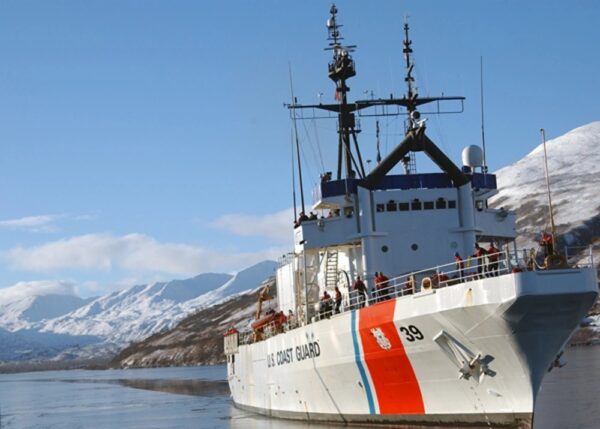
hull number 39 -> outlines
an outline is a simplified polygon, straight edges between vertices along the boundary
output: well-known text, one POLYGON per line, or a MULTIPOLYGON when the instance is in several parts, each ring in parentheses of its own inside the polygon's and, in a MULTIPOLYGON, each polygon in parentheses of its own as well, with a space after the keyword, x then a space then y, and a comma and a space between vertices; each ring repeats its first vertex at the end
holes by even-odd
POLYGON ((413 342, 416 340, 420 341, 424 339, 424 335, 422 333, 416 326, 412 325, 407 325, 409 326, 401 326, 399 329, 402 334, 403 334, 406 341, 413 342))

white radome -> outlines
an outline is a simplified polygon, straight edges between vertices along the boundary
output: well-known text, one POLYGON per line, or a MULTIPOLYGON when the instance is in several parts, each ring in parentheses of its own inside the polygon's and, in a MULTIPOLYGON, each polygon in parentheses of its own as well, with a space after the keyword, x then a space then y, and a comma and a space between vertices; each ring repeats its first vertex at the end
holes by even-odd
POLYGON ((468 166, 473 168, 475 167, 479 167, 483 166, 483 150, 479 146, 471 145, 464 148, 462 152, 462 161, 463 165, 468 166))

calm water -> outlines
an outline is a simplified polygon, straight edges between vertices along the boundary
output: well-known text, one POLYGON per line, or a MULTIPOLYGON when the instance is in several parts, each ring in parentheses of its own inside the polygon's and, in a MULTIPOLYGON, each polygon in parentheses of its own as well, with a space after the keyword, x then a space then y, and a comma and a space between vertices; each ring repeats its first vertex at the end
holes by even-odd
MULTIPOLYGON (((224 366, 211 367, 108 371, 60 371, 6 375, 0 375, 0 429, 51 428, 141 428, 173 428, 298 429, 303 428, 318 429, 332 427, 267 419, 237 410, 230 405, 224 366)), ((568 365, 560 370, 555 370, 546 377, 539 399, 535 423, 536 429, 600 429, 600 347, 584 347, 568 350, 566 356, 568 365)))

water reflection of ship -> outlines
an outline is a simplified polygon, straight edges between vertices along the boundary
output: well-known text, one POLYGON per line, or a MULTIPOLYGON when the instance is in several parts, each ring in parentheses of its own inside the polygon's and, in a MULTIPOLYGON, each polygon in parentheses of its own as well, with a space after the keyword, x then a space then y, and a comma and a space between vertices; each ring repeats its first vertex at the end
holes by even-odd
POLYGON ((593 263, 551 264, 528 272, 525 254, 515 248, 515 213, 488 208, 487 200, 497 193, 495 175, 487 173, 483 152, 473 145, 463 151, 463 168, 456 166, 426 134, 426 122, 418 109, 425 105, 435 107, 427 113, 444 113, 443 103, 457 103, 461 111, 463 97, 419 97, 413 86, 412 42, 405 23, 403 49, 406 65, 407 92, 403 97, 349 101, 347 81, 357 73, 351 54, 355 46, 342 45, 335 5, 327 25, 333 58, 327 73, 336 86, 335 104, 300 105, 295 101, 288 106, 294 119, 333 116, 338 122, 338 163, 335 178, 326 174, 317 188, 312 210, 334 215, 314 220, 301 218, 294 229, 294 252, 281 258, 276 278, 278 310, 266 324, 259 310, 252 332, 230 331, 225 337, 229 383, 234 403, 241 408, 271 416, 303 420, 348 423, 398 424, 422 426, 532 427, 534 404, 543 377, 598 294, 593 263), (404 140, 367 174, 358 145, 358 116, 400 115, 405 108, 406 119, 404 140), (314 305, 325 291, 333 292, 336 286, 342 291, 343 301, 340 313, 319 311, 314 305), (366 306, 361 309, 351 286, 360 275, 372 292, 366 306), (414 153, 423 152, 441 169, 441 173, 417 173, 414 153), (468 259, 475 244, 494 243, 499 250, 494 259, 483 253, 468 259), (375 272, 384 272, 391 278, 377 283, 375 272), (455 254, 465 256, 464 267, 452 260, 455 254), (405 174, 390 174, 397 164, 403 165, 405 174))

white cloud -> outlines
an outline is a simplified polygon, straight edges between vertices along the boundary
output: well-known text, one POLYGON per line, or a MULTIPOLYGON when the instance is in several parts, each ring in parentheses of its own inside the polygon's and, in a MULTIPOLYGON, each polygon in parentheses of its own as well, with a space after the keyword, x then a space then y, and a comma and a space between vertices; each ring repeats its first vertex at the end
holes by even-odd
POLYGON ((52 294, 75 295, 75 285, 69 282, 48 280, 44 280, 42 281, 37 281, 19 282, 9 287, 0 289, 0 305, 4 305, 7 303, 17 301, 23 298, 31 296, 40 296, 52 294))
POLYGON ((108 234, 90 234, 59 240, 33 247, 16 247, 5 253, 4 257, 13 269, 40 272, 54 272, 62 270, 90 270, 110 272, 117 269, 126 271, 133 277, 149 277, 153 273, 161 273, 180 276, 189 276, 209 271, 235 271, 261 261, 275 258, 283 253, 284 249, 272 248, 250 253, 207 249, 185 244, 161 243, 151 237, 140 234, 130 234, 122 236, 116 236, 108 234))
POLYGON ((33 232, 55 232, 57 229, 54 223, 59 217, 55 215, 40 215, 36 216, 30 216, 14 219, 0 221, 0 227, 4 227, 18 229, 24 229, 33 232))
POLYGON ((20 218, 0 221, 0 227, 25 230, 31 232, 38 232, 51 233, 61 231, 57 224, 57 223, 62 220, 87 221, 95 218, 95 215, 85 214, 74 215, 70 214, 61 214, 57 215, 44 215, 28 216, 20 218))
POLYGON ((281 243, 292 243, 293 214, 292 209, 287 209, 271 214, 267 214, 263 216, 259 216, 239 214, 229 214, 221 216, 211 223, 211 226, 228 231, 237 235, 244 236, 262 236, 274 242, 281 243))

